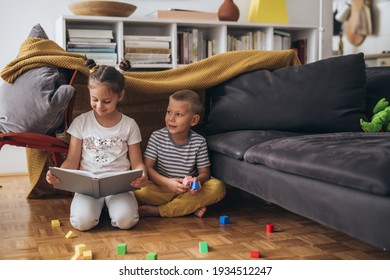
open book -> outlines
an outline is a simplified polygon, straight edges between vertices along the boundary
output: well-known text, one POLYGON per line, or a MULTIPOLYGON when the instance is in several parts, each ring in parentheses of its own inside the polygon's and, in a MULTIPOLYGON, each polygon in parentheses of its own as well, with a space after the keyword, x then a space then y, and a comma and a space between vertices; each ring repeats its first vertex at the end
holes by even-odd
POLYGON ((113 172, 108 172, 96 174, 91 172, 78 170, 58 168, 56 167, 50 167, 50 172, 60 180, 60 184, 55 184, 54 187, 58 189, 89 195, 98 198, 106 196, 130 191, 140 189, 130 185, 131 182, 142 175, 142 171, 141 169, 113 172))

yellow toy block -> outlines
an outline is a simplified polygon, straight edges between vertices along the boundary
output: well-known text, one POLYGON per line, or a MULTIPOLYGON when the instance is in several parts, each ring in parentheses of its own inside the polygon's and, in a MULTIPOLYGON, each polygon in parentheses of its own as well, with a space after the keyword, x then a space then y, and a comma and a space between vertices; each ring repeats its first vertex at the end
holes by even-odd
POLYGON ((87 250, 83 252, 83 255, 82 255, 85 260, 92 260, 92 252, 91 250, 87 250))
POLYGON ((74 260, 78 259, 79 256, 76 254, 75 255, 74 254, 70 260, 74 260))
POLYGON ((53 228, 56 227, 60 227, 60 221, 58 220, 51 220, 51 224, 53 228))
POLYGON ((74 231, 70 231, 64 236, 69 239, 70 238, 72 238, 77 237, 76 233, 72 232, 74 231))
POLYGON ((76 255, 81 256, 83 256, 83 253, 86 249, 86 245, 84 244, 79 244, 75 245, 75 251, 76 255))

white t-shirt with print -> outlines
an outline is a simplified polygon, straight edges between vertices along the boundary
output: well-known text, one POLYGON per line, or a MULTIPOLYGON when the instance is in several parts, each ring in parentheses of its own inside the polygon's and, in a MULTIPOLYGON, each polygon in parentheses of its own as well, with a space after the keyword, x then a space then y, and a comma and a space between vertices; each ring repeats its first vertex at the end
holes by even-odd
POLYGON ((94 173, 108 171, 121 171, 130 169, 130 162, 128 156, 128 145, 136 144, 142 141, 139 128, 136 122, 131 118, 122 114, 122 119, 117 125, 108 128, 100 125, 94 115, 94 111, 92 110, 82 114, 73 120, 67 132, 76 138, 82 139, 82 150, 80 166, 80 170, 86 170, 94 173))

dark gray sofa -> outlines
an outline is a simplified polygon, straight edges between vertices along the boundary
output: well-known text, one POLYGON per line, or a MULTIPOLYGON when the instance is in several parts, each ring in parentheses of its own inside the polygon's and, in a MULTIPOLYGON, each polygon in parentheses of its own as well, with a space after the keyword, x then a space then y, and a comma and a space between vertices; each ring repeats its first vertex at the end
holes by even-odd
POLYGON ((365 68, 363 53, 351 55, 330 58, 304 65, 283 68, 273 71, 261 70, 243 74, 206 91, 206 131, 212 165, 212 175, 224 181, 229 185, 241 189, 284 208, 383 249, 390 248, 390 132, 370 133, 361 132, 359 118, 370 120, 373 107, 380 98, 385 97, 390 101, 390 67, 365 68))

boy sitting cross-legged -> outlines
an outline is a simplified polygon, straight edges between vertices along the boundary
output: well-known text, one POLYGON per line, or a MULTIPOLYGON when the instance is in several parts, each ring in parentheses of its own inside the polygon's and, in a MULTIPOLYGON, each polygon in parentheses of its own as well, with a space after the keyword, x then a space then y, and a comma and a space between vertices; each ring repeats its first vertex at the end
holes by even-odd
POLYGON ((142 188, 134 192, 139 204, 139 216, 148 216, 174 217, 187 215, 192 213, 201 218, 206 210, 206 206, 220 201, 225 195, 225 187, 223 182, 210 177, 210 164, 206 140, 203 136, 195 132, 191 128, 199 123, 202 106, 199 95, 195 92, 190 90, 181 90, 169 96, 169 102, 165 118, 166 127, 152 133, 146 148, 144 159, 150 181, 142 188), (190 185, 182 183, 185 176, 192 176, 194 181, 198 182, 198 189, 191 189, 190 185))

